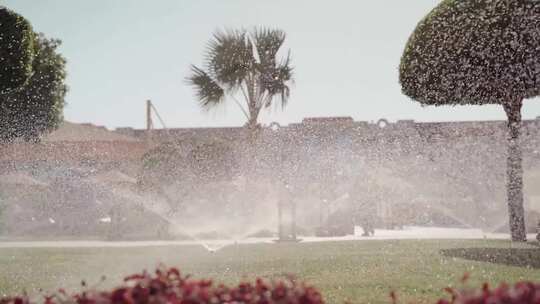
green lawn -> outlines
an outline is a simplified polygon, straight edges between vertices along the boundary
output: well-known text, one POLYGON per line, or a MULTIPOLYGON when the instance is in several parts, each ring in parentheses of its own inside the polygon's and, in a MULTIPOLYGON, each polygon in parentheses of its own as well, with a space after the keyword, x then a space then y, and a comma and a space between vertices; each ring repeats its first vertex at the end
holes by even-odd
MULTIPOLYGON (((243 278, 251 279, 256 276, 277 277, 287 274, 292 274, 320 288, 328 303, 342 303, 345 299, 357 303, 389 303, 389 291, 396 290, 403 304, 414 298, 420 302, 427 302, 443 295, 442 288, 449 286, 459 286, 460 279, 466 271, 472 275, 469 285, 478 285, 485 280, 494 284, 504 281, 531 280, 540 281, 540 268, 521 267, 466 260, 440 254, 441 250, 456 248, 510 248, 512 243, 504 241, 440 241, 430 240, 408 241, 353 241, 314 243, 241 245, 227 247, 215 253, 210 253, 199 246, 175 246, 132 248, 28 249, 0 249, 0 289, 3 294, 11 294, 25 290, 36 295, 39 289, 52 290, 61 287, 76 291, 83 278, 91 286, 96 284, 100 287, 116 285, 122 276, 130 273, 153 268, 159 263, 178 267, 196 277, 212 277, 221 282, 234 283, 243 278), (106 276, 104 283, 99 283, 102 275, 106 276)), ((534 250, 531 259, 540 259, 540 254, 535 255, 534 250)), ((520 247, 537 248, 522 244, 520 247)))

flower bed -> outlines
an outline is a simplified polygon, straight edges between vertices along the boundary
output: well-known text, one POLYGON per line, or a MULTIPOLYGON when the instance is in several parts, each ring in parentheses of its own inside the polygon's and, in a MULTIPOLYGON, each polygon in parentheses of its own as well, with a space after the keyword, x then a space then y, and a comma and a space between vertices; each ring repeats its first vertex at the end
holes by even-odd
MULTIPOLYGON (((182 274, 175 268, 159 269, 152 274, 146 272, 125 277, 123 285, 112 290, 108 291, 87 290, 77 294, 69 294, 63 290, 59 290, 56 295, 44 297, 43 304, 65 304, 69 303, 84 304, 144 304, 148 303, 159 304, 163 303, 180 304, 225 303, 246 303, 271 304, 275 303, 306 304, 324 304, 321 294, 314 288, 291 278, 287 280, 273 281, 258 279, 253 283, 245 282, 231 288, 223 285, 216 285, 210 280, 196 280, 182 274)), ((25 296, 20 296, 1 299, 0 304, 36 304, 25 296)))
POLYGON ((438 301, 438 304, 493 304, 497 303, 504 304, 525 304, 540 303, 540 284, 529 282, 520 282, 512 286, 503 284, 496 288, 490 288, 487 283, 480 289, 471 289, 465 290, 447 289, 451 296, 451 299, 442 299, 438 301))
MULTIPOLYGON (((123 285, 108 291, 86 290, 76 294, 69 294, 63 290, 59 290, 55 295, 43 297, 41 301, 32 301, 28 296, 19 296, 0 299, 0 304, 166 304, 207 304, 235 303, 258 304, 321 304, 326 303, 319 291, 313 287, 300 282, 292 278, 273 281, 258 279, 254 282, 244 282, 234 287, 215 284, 210 280, 195 280, 186 275, 182 275, 177 268, 161 268, 152 273, 145 272, 125 277, 123 285)), ((520 282, 512 286, 503 284, 496 288, 491 288, 485 283, 481 289, 446 289, 450 298, 437 300, 437 304, 527 304, 531 303, 540 304, 540 284, 529 282, 520 282)), ((388 302, 395 304, 399 302, 397 295, 392 292, 388 302)))

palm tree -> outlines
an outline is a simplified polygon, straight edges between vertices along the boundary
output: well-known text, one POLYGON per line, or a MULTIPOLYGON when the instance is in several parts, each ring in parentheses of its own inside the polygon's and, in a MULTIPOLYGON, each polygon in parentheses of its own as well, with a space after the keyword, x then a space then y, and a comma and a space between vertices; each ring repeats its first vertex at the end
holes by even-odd
POLYGON ((250 128, 255 128, 258 124, 258 118, 263 108, 269 108, 278 101, 281 108, 285 107, 288 101, 290 90, 289 85, 293 79, 293 69, 290 64, 290 50, 286 57, 279 61, 277 53, 283 45, 286 35, 283 31, 277 29, 257 28, 251 31, 241 30, 217 31, 209 43, 205 56, 206 70, 192 65, 191 74, 187 79, 188 83, 195 88, 198 101, 202 108, 208 110, 221 104, 228 98, 233 100, 241 109, 247 120, 246 125, 250 128), (238 96, 242 97, 245 102, 239 102, 238 96))

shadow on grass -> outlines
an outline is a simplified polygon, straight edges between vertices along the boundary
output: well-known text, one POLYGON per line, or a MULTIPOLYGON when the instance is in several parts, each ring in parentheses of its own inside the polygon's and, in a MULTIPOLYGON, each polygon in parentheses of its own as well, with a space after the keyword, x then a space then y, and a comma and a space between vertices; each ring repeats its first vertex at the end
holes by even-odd
POLYGON ((533 268, 540 268, 540 249, 532 248, 457 248, 455 249, 449 249, 441 250, 441 253, 445 256, 459 258, 476 261, 493 263, 513 266, 533 268))

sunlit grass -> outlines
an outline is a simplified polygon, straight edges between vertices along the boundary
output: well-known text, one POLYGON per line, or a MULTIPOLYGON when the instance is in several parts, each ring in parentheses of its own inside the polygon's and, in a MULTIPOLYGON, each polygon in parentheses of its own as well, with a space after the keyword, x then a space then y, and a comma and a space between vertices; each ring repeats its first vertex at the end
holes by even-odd
POLYGON ((212 277, 221 282, 234 283, 244 278, 249 279, 259 276, 270 277, 279 277, 285 274, 292 274, 320 288, 329 303, 342 303, 345 299, 357 303, 389 303, 389 291, 395 290, 404 303, 414 299, 420 302, 427 302, 444 295, 443 288, 449 286, 459 286, 461 277, 467 272, 472 276, 468 284, 475 286, 485 281, 495 284, 505 281, 530 280, 540 281, 540 269, 534 269, 471 261, 440 255, 441 249, 480 247, 510 248, 512 243, 504 241, 440 241, 430 240, 408 241, 353 241, 314 243, 282 244, 233 245, 211 254, 200 246, 175 246, 132 248, 28 249, 0 249, 0 290, 7 295, 26 290, 35 295, 40 288, 49 291, 60 287, 78 291, 82 279, 92 286, 105 287, 118 284, 123 276, 130 273, 153 268, 160 263, 178 267, 196 277, 212 277), (100 279, 104 274, 107 279, 100 284, 100 279))

